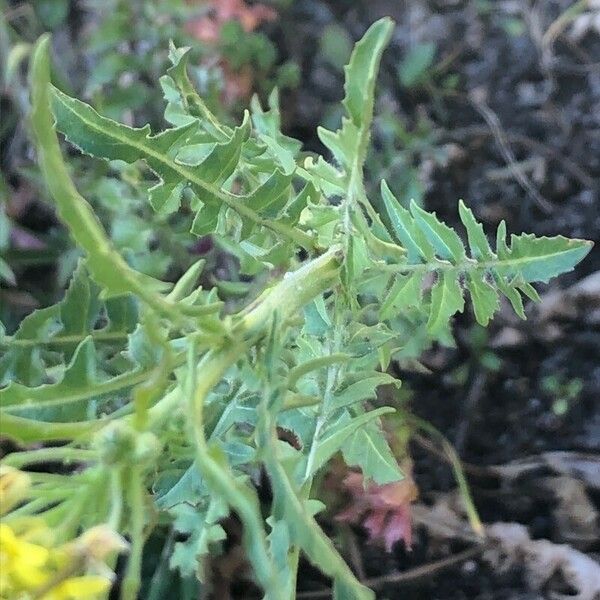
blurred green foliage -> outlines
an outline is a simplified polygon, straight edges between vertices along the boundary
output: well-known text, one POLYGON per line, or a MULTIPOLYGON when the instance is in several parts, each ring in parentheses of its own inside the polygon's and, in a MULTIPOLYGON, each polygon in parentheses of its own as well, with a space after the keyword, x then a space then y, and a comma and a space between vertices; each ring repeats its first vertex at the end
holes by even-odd
MULTIPOLYGON (((214 114, 225 123, 235 122, 253 92, 265 98, 275 86, 284 89, 298 85, 300 70, 294 62, 282 62, 275 44, 256 26, 278 16, 274 9, 266 7, 254 15, 255 8, 240 1, 221 3, 213 1, 158 0, 154 2, 131 2, 127 0, 88 0, 84 3, 67 0, 43 0, 15 4, 0 0, 0 46, 2 82, 2 122, 0 128, 0 163, 2 167, 0 202, 0 275, 4 288, 0 290, 0 319, 10 331, 31 308, 57 300, 81 256, 44 204, 45 194, 36 165, 32 165, 28 133, 29 100, 25 70, 33 42, 45 31, 52 31, 55 37, 54 77, 64 89, 86 99, 96 110, 111 118, 138 125, 148 122, 154 127, 163 127, 163 95, 168 92, 153 84, 167 69, 169 44, 192 47, 188 70, 190 79, 214 114), (31 280, 40 268, 51 274, 36 282, 31 280)), ((170 279, 179 275, 202 253, 208 251, 209 270, 217 259, 207 243, 203 243, 189 233, 191 218, 184 210, 169 218, 157 215, 144 200, 153 182, 151 173, 144 166, 107 163, 79 155, 72 161, 74 181, 92 204, 118 250, 135 269, 152 276, 170 279)), ((236 280, 235 261, 225 261, 225 276, 236 280)), ((277 3, 282 11, 285 3, 277 3)))

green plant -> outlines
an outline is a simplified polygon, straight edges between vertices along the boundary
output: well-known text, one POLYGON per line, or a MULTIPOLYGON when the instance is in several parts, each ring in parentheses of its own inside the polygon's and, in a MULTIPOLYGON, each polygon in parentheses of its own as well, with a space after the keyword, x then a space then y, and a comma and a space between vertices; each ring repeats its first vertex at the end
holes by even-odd
POLYGON ((544 377, 541 382, 541 390, 545 393, 553 400, 552 405, 552 410, 556 416, 564 416, 576 403, 580 395, 583 388, 583 381, 578 378, 568 379, 561 375, 553 374, 544 377))
MULTIPOLYGON (((0 183, 0 276, 0 319, 12 333, 29 306, 49 305, 60 297, 81 253, 72 243, 66 230, 47 221, 43 227, 32 227, 31 216, 38 217, 37 202, 42 206, 46 193, 39 171, 32 163, 27 130, 29 99, 24 66, 36 40, 47 27, 61 40, 61 51, 53 67, 54 84, 71 94, 83 96, 102 114, 118 120, 157 123, 163 122, 163 89, 154 83, 167 67, 170 38, 179 46, 193 46, 188 64, 189 79, 201 87, 203 99, 223 123, 234 122, 253 89, 266 98, 274 86, 288 87, 294 83, 297 67, 291 63, 280 64, 274 45, 256 29, 263 20, 276 20, 279 12, 260 4, 247 5, 244 1, 192 3, 182 0, 135 4, 121 0, 89 1, 85 7, 62 1, 22 3, 14 10, 0 0, 0 44, 3 114, 0 136, 2 175, 0 183), (29 281, 35 268, 44 265, 46 276, 29 281), (205 39, 211 31, 215 39, 205 39), (246 26, 240 32, 239 21, 246 26)), ((148 171, 139 165, 93 160, 86 156, 73 156, 69 164, 75 185, 89 201, 115 247, 133 268, 154 277, 174 279, 186 270, 196 257, 193 249, 203 252, 209 273, 219 254, 203 240, 199 242, 190 232, 191 214, 182 210, 176 217, 156 213, 147 201, 147 189, 152 185, 148 171)))
MULTIPOLYGON (((18 468, 48 460, 80 465, 68 473, 30 473, 32 484, 20 506, 3 518, 9 526, 24 515, 37 514, 53 527, 61 541, 73 538, 80 529, 105 524, 129 537, 131 545, 121 596, 130 600, 139 594, 144 543, 153 529, 168 527, 190 537, 175 543, 156 571, 204 580, 203 557, 217 553, 225 535, 221 520, 232 510, 242 522, 244 547, 255 578, 269 599, 294 598, 300 551, 333 581, 336 599, 373 598, 373 594, 359 582, 314 518, 324 506, 312 495, 315 478, 340 451, 347 465, 359 467, 365 477, 381 485, 403 478, 379 422, 394 407, 378 406, 375 391, 382 384, 400 385, 385 372, 392 358, 418 355, 432 341, 452 344, 451 317, 464 309, 464 294, 468 289, 477 322, 486 326, 504 295, 524 318, 522 295, 538 298, 531 284, 572 269, 590 250, 591 242, 513 234, 508 245, 504 223, 499 226, 494 251, 470 210, 461 202, 459 212, 467 232, 469 253, 456 232, 415 204, 405 210, 382 181, 382 215, 370 203, 363 186, 363 165, 368 146, 378 63, 394 26, 389 18, 375 22, 355 48, 346 71, 344 118, 339 131, 318 130, 333 159, 302 155, 300 144, 281 133, 276 96, 265 111, 256 100, 235 129, 220 123, 192 87, 186 73, 186 51, 171 48, 172 66, 161 81, 167 102, 165 117, 175 127, 157 133, 116 123, 49 84, 48 36, 38 42, 31 62, 32 122, 41 168, 61 219, 84 254, 63 301, 26 317, 14 336, 4 338, 0 370, 0 435, 37 448, 9 453, 3 463, 18 468), (121 164, 142 161, 158 181, 149 191, 149 204, 163 216, 191 210, 193 234, 207 235, 238 260, 241 272, 253 277, 246 286, 224 281, 205 291, 196 285, 204 264, 199 260, 172 286, 135 271, 113 247, 89 205, 73 185, 62 157, 55 128, 84 153, 121 164), (255 484, 264 469, 270 483, 273 501, 260 500, 255 484), (236 291, 225 304, 218 298, 219 289, 236 291), (293 431, 292 444, 281 431, 293 431)), ((157 596, 153 577, 143 597, 157 596)))

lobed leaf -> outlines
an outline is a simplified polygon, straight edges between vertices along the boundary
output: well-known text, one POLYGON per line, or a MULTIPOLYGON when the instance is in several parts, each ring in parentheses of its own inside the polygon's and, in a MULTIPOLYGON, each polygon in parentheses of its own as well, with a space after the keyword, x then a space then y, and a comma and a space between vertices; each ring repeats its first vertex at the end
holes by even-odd
POLYGON ((561 236, 538 238, 531 234, 511 235, 510 247, 506 241, 506 226, 503 221, 499 225, 496 238, 496 253, 493 252, 480 223, 476 221, 471 210, 461 201, 459 205, 459 215, 466 229, 471 258, 467 258, 464 244, 454 230, 438 220, 434 213, 429 213, 412 202, 410 212, 402 207, 394 197, 386 184, 382 182, 381 190, 384 206, 394 234, 407 251, 405 264, 398 264, 398 273, 407 272, 407 276, 397 278, 381 307, 381 318, 390 318, 406 307, 417 303, 424 275, 430 271, 436 272, 438 278, 432 289, 427 329, 434 338, 445 335, 450 318, 464 307, 461 277, 465 277, 477 321, 485 327, 499 307, 499 292, 506 296, 519 316, 525 318, 521 293, 535 301, 540 300, 530 283, 535 282, 547 282, 550 278, 570 270, 590 251, 592 243, 584 240, 570 240, 561 236))
POLYGON ((434 285, 431 292, 431 304, 429 317, 427 323, 427 327, 428 331, 432 336, 436 337, 443 333, 448 326, 451 317, 457 312, 462 312, 464 306, 463 293, 455 273, 448 271, 443 271, 438 280, 434 285))
POLYGON ((76 242, 87 253, 87 265, 93 277, 102 286, 104 297, 108 298, 133 293, 154 309, 178 320, 179 314, 176 308, 157 293, 157 287, 162 289, 162 285, 130 268, 119 253, 112 247, 99 221, 87 201, 79 194, 70 178, 62 157, 53 124, 50 109, 50 68, 48 55, 49 35, 41 37, 34 50, 30 77, 32 88, 32 110, 31 119, 36 139, 40 165, 47 185, 56 203, 60 217, 64 220, 76 242))
POLYGON ((353 418, 341 426, 335 425, 330 432, 325 434, 323 438, 318 441, 314 458, 309 475, 313 475, 337 452, 341 449, 346 439, 368 423, 381 416, 395 411, 390 407, 383 407, 378 409, 368 412, 353 418))
POLYGON ((346 115, 342 120, 342 127, 335 132, 319 127, 318 132, 319 138, 332 153, 337 162, 344 170, 348 183, 352 178, 352 173, 356 171, 356 176, 361 176, 366 153, 373 113, 375 85, 382 54, 390 39, 393 28, 393 21, 384 17, 372 25, 354 48, 349 63, 345 68, 345 96, 342 103, 345 109, 346 115))
POLYGON ((247 111, 240 126, 234 129, 230 137, 218 142, 207 138, 197 120, 153 135, 149 127, 135 128, 121 124, 100 115, 92 107, 53 88, 52 93, 52 105, 58 129, 65 134, 68 140, 86 153, 107 160, 122 160, 129 163, 144 160, 161 181, 150 192, 150 200, 156 211, 171 212, 178 208, 181 195, 186 186, 191 186, 197 200, 192 207, 198 212, 191 230, 200 236, 215 230, 220 209, 224 206, 234 209, 245 223, 245 238, 256 226, 265 227, 309 249, 315 244, 310 236, 273 218, 285 203, 275 203, 284 196, 283 183, 287 183, 288 199, 291 176, 270 178, 247 196, 237 196, 222 186, 235 172, 238 167, 244 143, 250 138, 250 120, 247 111), (277 191, 276 198, 271 197, 273 186, 277 191), (266 193, 267 199, 261 200, 266 193))
POLYGON ((398 461, 390 449, 384 434, 380 427, 373 423, 369 423, 355 432, 350 438, 345 441, 342 447, 342 452, 344 460, 349 466, 359 466, 365 478, 371 479, 379 485, 401 480, 403 475, 398 465, 398 461))

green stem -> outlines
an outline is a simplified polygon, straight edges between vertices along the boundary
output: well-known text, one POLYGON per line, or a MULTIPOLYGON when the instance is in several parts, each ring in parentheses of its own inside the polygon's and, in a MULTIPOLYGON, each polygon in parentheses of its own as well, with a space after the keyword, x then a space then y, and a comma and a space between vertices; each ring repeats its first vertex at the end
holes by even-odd
POLYGON ((111 469, 110 474, 110 512, 108 518, 108 526, 114 531, 120 531, 120 526, 122 517, 123 505, 123 472, 122 467, 118 465, 114 465, 111 469))
POLYGON ((31 119, 41 169, 48 188, 56 203, 59 215, 67 225, 71 234, 77 243, 87 254, 87 264, 93 276, 105 289, 108 295, 121 295, 129 292, 137 296, 149 306, 161 314, 169 316, 174 322, 181 322, 183 317, 176 304, 170 303, 147 285, 147 277, 131 269, 120 254, 113 247, 93 210, 86 200, 80 195, 71 179, 62 155, 54 126, 54 120, 50 107, 50 68, 49 55, 50 35, 41 36, 34 50, 31 65, 31 74, 32 102, 31 119))
POLYGON ((37 498, 12 511, 8 514, 3 516, 2 518, 4 522, 9 522, 12 520, 25 516, 37 514, 49 505, 50 502, 44 497, 42 498, 37 498))
POLYGON ((446 455, 451 465, 458 487, 462 497, 470 524, 475 533, 480 536, 484 536, 484 528, 478 515, 460 459, 454 448, 443 434, 430 423, 411 414, 406 413, 406 418, 408 422, 413 424, 417 428, 422 430, 439 440, 446 455))
POLYGON ((172 529, 168 535, 161 552, 158 564, 153 574, 148 587, 149 588, 147 600, 163 600, 169 596, 169 583, 172 583, 172 576, 169 564, 175 542, 175 533, 172 529))
POLYGON ((290 392, 288 391, 285 396, 283 405, 281 409, 283 411, 305 407, 318 405, 322 399, 316 396, 290 392))
POLYGON ((73 440, 88 435, 101 428, 106 424, 107 420, 99 420, 76 422, 66 422, 60 423, 39 421, 13 415, 0 410, 0 436, 10 439, 22 444, 28 444, 34 442, 68 440, 73 440))
MULTIPOLYGON (((90 386, 74 389, 69 393, 62 394, 60 398, 40 402, 36 405, 47 407, 67 404, 111 393, 140 384, 148 380, 154 374, 154 369, 148 369, 119 375, 103 383, 96 383, 90 386)), ((32 400, 35 401, 35 397, 31 398, 20 399, 19 403, 9 404, 4 404, 3 409, 14 411, 31 409, 32 404, 32 400)), ((30 393, 35 394, 35 387, 30 393)), ((180 354, 180 359, 184 356, 180 354)))
POLYGON ((69 335, 52 337, 47 340, 27 339, 16 339, 9 337, 0 340, 0 346, 9 347, 9 346, 22 347, 28 347, 39 346, 43 344, 52 345, 62 345, 79 343, 87 337, 91 337, 95 341, 110 341, 125 340, 129 337, 129 332, 93 332, 82 335, 69 335))
POLYGON ((293 316, 305 305, 317 296, 330 288, 338 276, 340 261, 340 246, 334 246, 319 257, 307 262, 295 271, 287 274, 283 279, 244 310, 239 313, 233 333, 239 332, 249 336, 265 334, 265 328, 276 311, 283 322, 293 316))
POLYGON ((190 394, 190 411, 194 416, 194 436, 196 447, 196 461, 200 472, 208 483, 210 488, 223 497, 239 516, 244 526, 243 531, 244 544, 255 571, 258 580, 268 594, 276 599, 276 574, 268 550, 258 497, 254 489, 237 481, 226 462, 219 460, 219 456, 208 446, 204 430, 203 410, 206 397, 212 388, 219 383, 227 370, 240 356, 247 349, 245 344, 232 345, 228 350, 209 352, 195 369, 192 363, 190 367, 190 374, 202 374, 201 379, 192 378, 190 394))
POLYGON ((34 450, 11 453, 1 460, 2 464, 8 465, 19 468, 25 465, 46 462, 89 462, 95 460, 98 455, 96 451, 69 447, 47 447, 34 450))
POLYGON ((121 592, 121 600, 136 600, 141 584, 141 572, 144 538, 145 490, 141 466, 132 466, 128 472, 129 478, 127 490, 130 518, 130 529, 131 545, 127 568, 121 592))
POLYGON ((291 369, 288 376, 288 388, 293 389, 299 379, 306 374, 312 371, 323 367, 327 367, 336 362, 347 362, 351 357, 351 355, 344 353, 338 353, 336 354, 328 354, 305 362, 291 369))
POLYGON ((79 492, 71 495, 68 501, 63 504, 69 508, 65 513, 65 518, 58 523, 56 527, 58 531, 61 540, 71 540, 76 536, 81 525, 82 516, 85 512, 88 504, 92 501, 92 495, 100 492, 97 487, 91 485, 79 492))

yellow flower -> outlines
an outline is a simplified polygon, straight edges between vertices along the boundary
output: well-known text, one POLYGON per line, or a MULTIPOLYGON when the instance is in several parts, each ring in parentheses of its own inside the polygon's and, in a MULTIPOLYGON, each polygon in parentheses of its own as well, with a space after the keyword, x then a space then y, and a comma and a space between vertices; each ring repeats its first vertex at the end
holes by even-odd
POLYGON ((68 578, 53 588, 47 593, 42 596, 40 600, 77 600, 94 599, 110 590, 111 581, 105 577, 93 575, 86 575, 84 576, 68 578))
POLYGON ((104 597, 110 588, 112 572, 98 558, 106 556, 109 551, 125 549, 126 545, 122 538, 104 526, 95 527, 85 532, 81 538, 59 547, 46 547, 28 540, 40 538, 41 528, 35 519, 18 523, 16 529, 5 523, 0 523, 0 600, 27 600, 35 596, 42 600, 90 600, 104 597), (89 574, 78 576, 66 576, 73 574, 73 566, 78 564, 83 557, 87 566, 99 572, 106 572, 106 575, 89 574))
POLYGON ((41 546, 28 542, 16 536, 12 529, 8 525, 0 523, 0 571, 2 575, 0 579, 3 594, 5 588, 14 588, 18 590, 31 590, 41 586, 47 581, 48 577, 45 567, 49 557, 49 550, 41 546))

